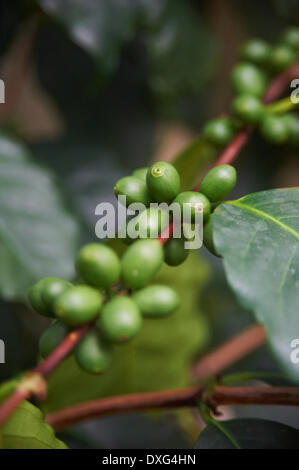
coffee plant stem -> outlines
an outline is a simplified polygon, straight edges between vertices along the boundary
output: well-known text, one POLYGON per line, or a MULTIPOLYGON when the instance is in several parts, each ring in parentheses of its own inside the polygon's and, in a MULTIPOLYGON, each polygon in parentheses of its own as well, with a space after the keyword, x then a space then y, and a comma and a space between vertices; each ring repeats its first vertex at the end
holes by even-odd
MULTIPOLYGON (((61 430, 73 424, 87 420, 118 413, 125 413, 133 411, 185 407, 197 406, 207 388, 203 386, 192 387, 173 390, 166 390, 157 392, 123 395, 85 402, 73 406, 53 413, 46 416, 46 421, 56 430, 61 430)), ((299 406, 299 387, 272 387, 268 386, 252 387, 231 387, 215 386, 209 398, 216 406, 223 405, 280 405, 299 406)))
POLYGON ((46 383, 43 379, 47 378, 59 364, 63 361, 89 329, 89 325, 85 325, 71 332, 49 356, 32 370, 21 380, 12 394, 4 403, 0 410, 0 427, 17 407, 25 400, 30 398, 31 396, 35 396, 40 399, 45 398, 46 390, 46 383))
POLYGON ((282 91, 290 87, 290 83, 293 78, 297 78, 299 75, 299 63, 297 63, 288 69, 283 73, 279 75, 272 81, 265 94, 263 100, 264 104, 268 104, 277 99, 281 95, 282 91))
POLYGON ((193 377, 197 379, 202 380, 217 374, 226 368, 235 363, 251 352, 263 345, 266 339, 265 328, 259 325, 254 325, 249 327, 213 351, 206 355, 195 364, 192 373, 193 377))
POLYGON ((287 112, 292 110, 299 106, 299 101, 297 102, 293 102, 290 97, 288 97, 283 99, 276 102, 270 104, 266 106, 266 110, 272 113, 279 114, 287 112))
MULTIPOLYGON (((265 93, 263 100, 264 104, 268 104, 277 99, 286 88, 290 86, 290 81, 295 77, 299 76, 299 63, 297 63, 291 67, 285 72, 276 77, 271 83, 265 93)), ((216 161, 213 166, 225 164, 232 164, 239 154, 241 150, 248 140, 252 131, 252 126, 243 129, 238 133, 230 143, 224 150, 216 161)), ((196 185, 195 190, 199 190, 200 182, 196 185)))

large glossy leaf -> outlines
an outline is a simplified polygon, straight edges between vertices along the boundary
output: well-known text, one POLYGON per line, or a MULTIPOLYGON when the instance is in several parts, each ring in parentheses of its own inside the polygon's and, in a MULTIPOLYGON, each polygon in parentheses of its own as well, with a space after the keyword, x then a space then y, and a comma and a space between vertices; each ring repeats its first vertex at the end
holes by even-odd
POLYGON ((40 410, 31 403, 24 401, 4 424, 1 429, 1 435, 0 448, 9 449, 66 449, 67 447, 63 442, 56 438, 53 429, 43 420, 43 416, 40 410))
POLYGON ((268 339, 275 354, 290 377, 299 382, 299 365, 291 362, 291 340, 298 338, 299 272, 299 188, 264 191, 252 194, 235 201, 230 201, 219 206, 214 215, 214 239, 218 252, 224 257, 224 264, 228 280, 241 303, 247 308, 253 311, 258 321, 266 326, 268 339))
POLYGON ((78 228, 73 218, 66 209, 51 174, 34 163, 23 146, 4 135, 0 135, 0 257, 1 261, 0 270, 0 293, 6 299, 22 299, 30 285, 43 276, 57 276, 65 278, 73 277, 73 258, 77 245, 78 228))
POLYGON ((195 446, 196 449, 234 449, 238 448, 245 449, 299 449, 299 430, 280 423, 258 419, 234 419, 236 420, 226 421, 220 423, 222 430, 210 423, 202 432, 195 446))
POLYGON ((80 370, 71 357, 56 370, 50 379, 49 384, 48 398, 45 404, 46 411, 51 411, 85 400, 126 393, 148 391, 179 387, 187 384, 190 377, 190 366, 195 354, 201 350, 206 345, 209 338, 209 332, 206 318, 199 309, 198 300, 200 289, 206 281, 208 275, 206 264, 194 253, 179 267, 174 267, 165 266, 155 282, 161 282, 174 287, 179 293, 181 297, 181 307, 169 318, 155 320, 151 319, 145 320, 141 331, 134 340, 127 344, 116 347, 111 367, 101 375, 93 376, 80 370))
POLYGON ((133 37, 134 32, 139 22, 148 19, 152 21, 159 15, 165 6, 166 0, 101 0, 100 2, 96 0, 38 0, 38 2, 44 10, 55 17, 64 24, 73 40, 100 61, 101 65, 108 69, 115 66, 117 62, 119 52, 124 43, 133 37))
POLYGON ((100 65, 100 72, 111 71, 118 64, 121 48, 138 33, 143 37, 148 54, 148 62, 149 84, 155 92, 168 98, 172 98, 187 92, 196 92, 201 87, 212 70, 215 54, 215 46, 214 41, 204 27, 196 10, 183 0, 37 0, 41 7, 49 14, 65 25, 72 40, 94 57, 100 65))

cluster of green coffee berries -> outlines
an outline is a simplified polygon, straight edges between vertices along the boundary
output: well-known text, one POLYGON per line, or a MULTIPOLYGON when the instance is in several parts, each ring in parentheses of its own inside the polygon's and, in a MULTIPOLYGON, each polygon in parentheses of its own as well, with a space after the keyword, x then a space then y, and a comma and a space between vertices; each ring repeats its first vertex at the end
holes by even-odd
POLYGON ((204 135, 215 145, 220 147, 228 145, 240 127, 247 125, 258 125, 261 135, 267 140, 276 144, 289 144, 295 146, 299 146, 299 116, 295 113, 288 113, 281 115, 275 114, 264 105, 261 99, 271 78, 276 74, 281 72, 296 62, 299 54, 299 28, 293 27, 284 32, 277 46, 271 46, 263 40, 253 39, 244 44, 240 51, 240 62, 233 69, 231 75, 232 86, 236 95, 231 108, 231 117, 223 117, 209 122, 204 129, 204 135))
MULTIPOLYGON (((124 241, 129 245, 121 258, 110 246, 99 243, 88 244, 82 248, 78 256, 76 265, 82 284, 74 285, 67 281, 52 277, 40 280, 29 289, 28 297, 32 308, 42 315, 53 318, 53 322, 40 338, 40 354, 45 358, 55 349, 74 327, 90 323, 90 329, 74 349, 74 357, 80 367, 89 373, 100 373, 108 367, 111 361, 113 345, 123 343, 133 338, 141 329, 143 317, 164 317, 174 312, 180 303, 177 293, 171 287, 150 284, 164 263, 176 267, 188 257, 188 251, 185 247, 186 235, 179 238, 170 236, 166 243, 158 238, 151 238, 152 231, 160 235, 169 223, 169 214, 159 207, 149 207, 151 203, 178 203, 182 210, 188 205, 191 216, 190 224, 195 223, 195 216, 200 205, 203 216, 203 240, 206 247, 216 255, 212 233, 212 212, 217 203, 227 196, 236 184, 236 170, 230 165, 219 165, 210 170, 202 180, 199 191, 181 191, 180 177, 175 167, 168 162, 156 162, 148 168, 137 169, 131 176, 122 178, 114 185, 115 196, 125 196, 127 206, 133 203, 142 203, 146 208, 135 217, 133 222, 139 229, 137 238, 126 237, 124 241)), ((227 146, 241 126, 251 124, 257 124, 265 138, 277 143, 289 142, 295 145, 299 145, 299 120, 296 114, 275 115, 269 113, 260 99, 272 74, 282 70, 294 63, 299 52, 299 28, 293 28, 286 31, 278 45, 272 48, 262 40, 251 40, 241 50, 241 62, 232 70, 232 84, 237 95, 233 102, 231 118, 222 118, 211 121, 204 129, 204 136, 217 146, 227 146)), ((128 219, 126 227, 133 221, 128 219)))
POLYGON ((158 241, 151 240, 150 248, 141 248, 140 258, 136 260, 134 255, 126 254, 121 261, 113 249, 106 245, 98 243, 88 244, 82 248, 77 259, 77 270, 85 284, 74 285, 67 281, 53 277, 45 278, 39 281, 29 289, 28 296, 32 308, 40 314, 54 319, 53 323, 43 334, 40 339, 40 352, 42 357, 48 356, 70 332, 72 328, 91 323, 91 328, 77 346, 74 351, 74 357, 82 369, 91 373, 98 373, 103 371, 110 363, 112 352, 112 345, 126 342, 133 338, 141 329, 143 317, 153 318, 164 317, 175 311, 180 302, 178 295, 172 288, 162 285, 157 285, 146 286, 154 265, 156 269, 162 260, 159 251, 151 251, 151 245, 160 248, 158 241), (135 267, 140 270, 140 275, 137 283, 140 288, 129 295, 118 283, 122 272, 122 277, 128 280, 128 286, 136 285, 135 278, 135 267), (143 265, 141 270, 139 266, 147 260, 152 263, 152 268, 143 265), (148 257, 156 252, 154 261, 148 257))
MULTIPOLYGON (((186 191, 180 192, 180 177, 175 167, 170 163, 161 161, 155 163, 148 168, 142 168, 134 171, 132 175, 120 179, 114 186, 115 196, 126 196, 126 204, 141 203, 145 206, 155 203, 177 203, 181 209, 181 216, 184 212, 184 205, 188 206, 190 213, 190 225, 194 224, 197 209, 201 207, 203 217, 204 229, 203 241, 207 248, 216 255, 212 240, 212 223, 211 214, 215 204, 227 196, 232 190, 236 184, 237 176, 235 168, 230 165, 219 165, 210 170, 202 180, 199 191, 186 191)), ((128 225, 132 223, 139 228, 140 238, 149 240, 145 241, 140 240, 129 247, 123 258, 133 256, 139 267, 135 266, 136 280, 132 285, 131 270, 128 277, 124 271, 123 278, 125 283, 133 288, 139 287, 138 283, 143 270, 142 264, 139 265, 141 247, 151 244, 159 251, 159 259, 163 258, 166 264, 173 266, 179 265, 187 258, 189 251, 185 247, 185 242, 188 237, 182 229, 182 238, 170 237, 163 247, 155 240, 149 239, 152 228, 158 235, 165 229, 169 221, 169 213, 160 208, 149 207, 134 218, 128 221, 128 225)), ((157 257, 156 251, 151 247, 151 265, 157 257)), ((130 244, 134 241, 128 235, 124 242, 130 244)), ((183 217, 179 222, 184 223, 183 217)))
MULTIPOLYGON (((31 287, 28 294, 29 301, 33 309, 40 314, 55 319, 51 325, 40 338, 40 352, 43 358, 50 354, 68 334, 72 328, 87 324, 93 325, 74 350, 74 357, 80 367, 87 372, 94 373, 102 372, 110 363, 113 344, 121 344, 133 338, 141 329, 143 317, 164 317, 174 312, 180 303, 178 295, 172 288, 162 285, 150 284, 164 262, 175 267, 186 259, 188 252, 184 247, 184 240, 171 237, 163 247, 158 239, 149 238, 148 226, 157 223, 161 231, 163 226, 162 217, 153 217, 156 209, 147 208, 138 215, 139 224, 144 224, 143 237, 133 241, 127 248, 121 259, 111 247, 100 243, 92 243, 83 247, 79 253, 76 264, 77 270, 84 284, 74 285, 67 281, 53 277, 44 278, 31 287)), ((180 192, 180 176, 172 164, 165 162, 156 162, 149 168, 137 170, 134 175, 120 179, 115 186, 115 193, 125 195, 128 202, 141 202, 146 206, 152 201, 171 203, 175 201, 182 205, 187 203, 194 212, 199 203, 203 206, 203 218, 208 228, 212 204, 226 196, 236 183, 236 171, 231 165, 221 165, 208 172, 201 184, 201 192, 195 191, 180 192)))

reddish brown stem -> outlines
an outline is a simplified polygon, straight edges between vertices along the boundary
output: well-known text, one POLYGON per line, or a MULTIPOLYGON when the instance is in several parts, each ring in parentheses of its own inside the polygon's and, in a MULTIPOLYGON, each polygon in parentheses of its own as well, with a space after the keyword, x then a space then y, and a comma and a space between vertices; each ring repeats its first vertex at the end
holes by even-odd
POLYGON ((71 332, 49 356, 23 378, 11 396, 3 404, 0 409, 0 427, 19 405, 23 401, 30 398, 33 395, 44 398, 46 391, 46 384, 43 379, 48 377, 52 372, 67 356, 88 330, 91 325, 85 325, 71 332))
POLYGON ((73 349, 74 347, 86 333, 90 327, 90 325, 84 325, 71 332, 49 356, 42 362, 34 368, 32 372, 41 374, 45 378, 49 376, 56 368, 67 356, 73 349))
POLYGON ((210 377, 217 374, 232 364, 233 364, 248 354, 264 344, 266 337, 266 333, 264 327, 257 325, 253 325, 240 333, 215 350, 205 356, 197 362, 193 369, 193 376, 200 380, 210 377))
POLYGON ((283 73, 278 76, 272 81, 265 94, 263 100, 265 104, 267 104, 277 99, 286 88, 290 86, 290 81, 294 78, 299 78, 299 63, 296 63, 291 67, 283 73))
POLYGON ((160 243, 163 246, 169 239, 172 236, 173 232, 173 223, 171 222, 160 234, 157 239, 160 243))
MULTIPOLYGON (((117 413, 125 413, 133 411, 142 411, 154 409, 186 407, 197 406, 206 388, 201 386, 174 390, 168 390, 151 393, 145 393, 125 395, 91 401, 79 404, 53 413, 46 416, 46 421, 57 430, 61 430, 73 424, 87 420, 117 413)), ((282 405, 299 406, 299 388, 291 387, 228 387, 216 386, 210 397, 214 405, 282 405)))

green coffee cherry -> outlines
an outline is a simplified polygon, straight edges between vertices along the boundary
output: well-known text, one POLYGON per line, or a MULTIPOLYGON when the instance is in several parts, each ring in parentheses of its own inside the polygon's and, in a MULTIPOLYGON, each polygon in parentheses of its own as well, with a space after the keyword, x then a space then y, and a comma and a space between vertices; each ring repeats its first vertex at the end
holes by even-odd
POLYGON ((91 329, 93 330, 88 331, 86 335, 82 338, 80 342, 76 347, 74 351, 74 357, 80 368, 89 373, 94 374, 98 374, 102 372, 108 368, 111 362, 112 356, 112 347, 108 344, 101 338, 100 333, 96 328, 91 329))
POLYGON ((219 147, 228 145, 233 138, 235 133, 234 126, 228 118, 220 118, 211 121, 205 126, 203 130, 203 134, 210 142, 219 147))
POLYGON ((270 142, 277 144, 283 144, 287 142, 288 138, 288 127, 286 122, 282 116, 268 115, 263 120, 260 127, 260 131, 263 137, 270 142))
POLYGON ((287 45, 287 46, 292 48, 295 52, 299 52, 299 28, 294 26, 289 28, 288 28, 283 35, 281 39, 281 43, 287 45))
POLYGON ((267 84, 267 80, 265 74, 261 71, 254 65, 249 63, 244 62, 237 65, 233 68, 231 76, 232 84, 234 91, 239 94, 251 94, 260 97, 264 92, 267 84))
POLYGON ((283 116, 284 121, 286 125, 288 131, 289 141, 290 144, 296 147, 299 146, 299 115, 298 115, 294 113, 288 113, 283 116))
POLYGON ((243 61, 253 63, 257 65, 263 65, 267 64, 270 55, 271 47, 268 43, 262 40, 258 39, 253 39, 246 42, 242 47, 240 52, 240 56, 243 61))
POLYGON ((259 123, 264 113, 264 107, 260 99, 255 96, 246 94, 240 94, 233 100, 232 107, 232 111, 234 115, 247 124, 255 124, 259 123))
POLYGON ((55 316, 53 311, 46 306, 43 299, 42 298, 42 293, 44 282, 49 278, 45 278, 40 280, 31 287, 28 291, 28 299, 31 306, 36 312, 44 316, 49 317, 53 317, 55 316))
POLYGON ((216 250, 213 239, 213 218, 211 215, 208 220, 204 226, 203 233, 203 242, 205 247, 213 254, 218 257, 220 257, 216 250))
POLYGON ((191 209, 191 222, 194 222, 196 213, 200 210, 200 206, 202 206, 203 214, 203 221, 210 215, 211 209, 210 202, 204 194, 198 192, 192 191, 186 191, 181 193, 175 198, 174 202, 180 204, 182 213, 184 209, 184 204, 187 204, 191 209))
POLYGON ((57 316, 66 324, 72 326, 77 326, 91 322, 98 316, 102 303, 102 295, 95 289, 91 287, 83 285, 79 285, 67 290, 58 297, 54 305, 54 308, 57 316))
POLYGON ((178 308, 180 304, 180 300, 179 296, 175 290, 167 286, 161 285, 152 285, 140 290, 133 294, 132 298, 138 306, 144 317, 165 317, 171 314, 178 308))
POLYGON ((184 246, 185 240, 182 238, 170 238, 164 246, 164 259, 165 263, 171 266, 175 266, 179 265, 185 261, 188 256, 189 252, 184 246))
POLYGON ((83 247, 79 253, 76 265, 79 273, 85 282, 95 287, 104 288, 109 288, 119 280, 120 274, 120 261, 113 249, 106 245, 98 243, 92 243, 83 247))
POLYGON ((128 206, 132 203, 141 203, 147 206, 150 204, 151 200, 146 183, 141 179, 137 177, 132 176, 128 176, 118 180, 114 187, 114 192, 116 197, 120 196, 118 195, 126 196, 126 205, 128 206))
POLYGON ((44 358, 51 354, 66 337, 70 331, 69 327, 60 321, 56 321, 46 329, 41 336, 39 342, 39 351, 42 357, 44 358))
POLYGON ((132 176, 136 177, 146 182, 148 167, 144 167, 146 168, 140 168, 133 171, 132 176))
POLYGON ((41 297, 46 307, 49 311, 53 311, 54 304, 59 295, 65 291, 74 286, 70 282, 57 278, 53 277, 49 277, 44 279, 43 285, 41 293, 41 297))
POLYGON ((153 199, 158 202, 165 202, 169 203, 176 197, 180 190, 180 177, 177 171, 173 165, 167 162, 162 161, 153 164, 149 169, 147 173, 147 185, 150 193, 153 199))
POLYGON ((296 59, 296 55, 293 50, 289 47, 284 45, 281 45, 274 48, 273 49, 270 55, 270 64, 274 71, 278 72, 282 71, 287 68, 294 63, 296 59))
POLYGON ((225 164, 223 165, 219 165, 211 169, 206 175, 203 179, 200 186, 200 191, 212 202, 217 202, 222 199, 226 197, 232 190, 235 186, 237 179, 237 175, 236 171, 234 167, 230 165, 225 164))
POLYGON ((161 245, 158 240, 152 239, 145 240, 138 240, 130 246, 124 254, 121 261, 122 269, 122 279, 127 286, 134 289, 143 287, 151 281, 157 273, 161 267, 163 262, 163 250, 161 245))
MULTIPOLYGON (((138 233, 138 238, 156 238, 161 232, 169 223, 169 215, 166 211, 159 208, 150 207, 129 221, 127 225, 127 231, 129 231, 130 227, 138 233)), ((129 233, 128 236, 129 239, 129 233)))
POLYGON ((138 305, 130 297, 122 296, 118 296, 107 302, 104 306, 99 319, 97 323, 106 339, 114 343, 121 343, 126 342, 133 338, 140 331, 142 324, 142 317, 138 305))

